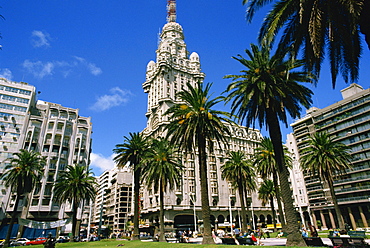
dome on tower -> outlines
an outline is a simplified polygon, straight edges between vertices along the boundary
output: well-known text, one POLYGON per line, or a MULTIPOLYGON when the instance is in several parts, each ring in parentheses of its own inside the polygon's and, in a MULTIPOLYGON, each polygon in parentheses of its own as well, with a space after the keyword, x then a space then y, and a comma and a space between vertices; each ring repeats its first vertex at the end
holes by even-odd
POLYGON ((199 62, 199 55, 195 52, 193 52, 190 56, 190 61, 193 62, 199 62))
POLYGON ((184 39, 183 33, 183 29, 181 25, 175 22, 168 22, 170 23, 165 24, 162 30, 161 38, 167 38, 166 35, 167 33, 172 32, 173 34, 176 33, 180 35, 178 38, 184 39))
POLYGON ((155 67, 155 63, 152 59, 147 65, 147 71, 152 71, 155 67))

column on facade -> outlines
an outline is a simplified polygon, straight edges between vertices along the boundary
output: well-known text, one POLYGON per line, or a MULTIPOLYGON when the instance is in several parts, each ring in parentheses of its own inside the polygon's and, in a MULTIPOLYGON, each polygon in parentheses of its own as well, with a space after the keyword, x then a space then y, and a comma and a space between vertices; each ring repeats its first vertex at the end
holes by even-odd
POLYGON ((359 207, 359 212, 361 217, 362 223, 363 221, 363 226, 366 227, 368 227, 368 223, 366 218, 366 214, 365 216, 363 209, 363 206, 359 206, 358 209, 359 207))
POLYGON ((328 211, 332 227, 333 228, 334 228, 335 230, 336 226, 333 214, 331 209, 328 210, 328 211))
POLYGON ((314 211, 312 211, 310 217, 311 215, 312 225, 314 225, 316 228, 317 222, 316 216, 314 211))
POLYGON ((353 210, 349 207, 347 207, 349 216, 350 217, 351 225, 353 230, 356 230, 357 227, 356 224, 352 211, 353 210))
POLYGON ((326 229, 327 227, 325 217, 323 211, 324 210, 320 210, 320 216, 321 220, 322 228, 326 229))

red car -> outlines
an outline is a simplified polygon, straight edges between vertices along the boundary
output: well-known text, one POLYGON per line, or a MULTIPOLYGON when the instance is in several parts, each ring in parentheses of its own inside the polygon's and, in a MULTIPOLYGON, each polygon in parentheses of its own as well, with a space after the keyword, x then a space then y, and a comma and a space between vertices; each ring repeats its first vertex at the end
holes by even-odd
POLYGON ((47 240, 48 239, 44 237, 40 237, 35 240, 27 242, 26 245, 36 245, 45 243, 47 240))

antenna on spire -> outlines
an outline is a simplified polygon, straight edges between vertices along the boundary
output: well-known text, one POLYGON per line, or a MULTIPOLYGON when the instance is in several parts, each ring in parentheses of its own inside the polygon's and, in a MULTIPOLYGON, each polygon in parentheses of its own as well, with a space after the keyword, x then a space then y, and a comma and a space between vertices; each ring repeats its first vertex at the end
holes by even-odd
POLYGON ((167 3, 167 22, 176 22, 176 0, 168 0, 167 3))

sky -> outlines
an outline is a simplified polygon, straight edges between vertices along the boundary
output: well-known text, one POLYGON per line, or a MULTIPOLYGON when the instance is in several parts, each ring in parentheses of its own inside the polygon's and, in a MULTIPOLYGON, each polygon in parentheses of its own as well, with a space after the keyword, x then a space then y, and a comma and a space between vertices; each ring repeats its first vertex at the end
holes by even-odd
MULTIPOLYGON (((35 86, 40 93, 37 99, 60 104, 65 107, 78 108, 80 116, 91 116, 93 125, 91 166, 96 176, 115 165, 112 160, 114 145, 122 143, 129 132, 141 132, 146 126, 147 95, 143 92, 142 85, 145 81, 146 66, 150 60, 155 60, 159 33, 166 22, 166 0, 112 0, 108 1, 96 0, 91 1, 85 0, 5 0, 0 3, 0 13, 4 18, 0 23, 1 40, 0 61, 0 76, 16 82, 25 82, 35 86)), ((242 0, 177 0, 177 21, 183 28, 188 51, 199 53, 202 71, 206 74, 205 82, 212 82, 213 97, 220 95, 230 82, 224 76, 230 74, 238 74, 244 68, 231 57, 240 54, 245 55, 244 51, 256 42, 259 28, 267 9, 260 10, 250 24, 245 21, 246 6, 242 6, 242 0)), ((305 85, 314 91, 313 106, 322 108, 341 100, 340 90, 348 86, 339 76, 336 89, 332 88, 328 67, 324 64, 317 86, 305 85)), ((365 47, 361 61, 359 84, 366 89, 370 87, 369 75, 370 53, 365 47)), ((291 128, 283 129, 283 135, 290 133, 291 128)), ((228 110, 226 106, 220 105, 219 109, 228 110)), ((263 127, 262 134, 267 135, 263 127)))

